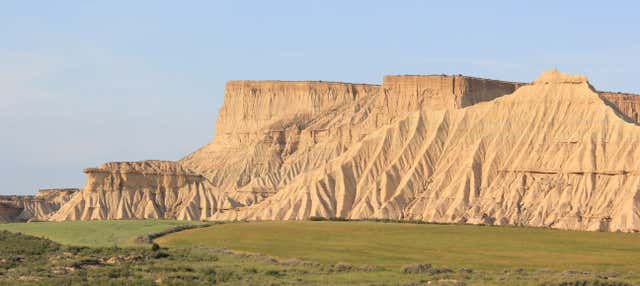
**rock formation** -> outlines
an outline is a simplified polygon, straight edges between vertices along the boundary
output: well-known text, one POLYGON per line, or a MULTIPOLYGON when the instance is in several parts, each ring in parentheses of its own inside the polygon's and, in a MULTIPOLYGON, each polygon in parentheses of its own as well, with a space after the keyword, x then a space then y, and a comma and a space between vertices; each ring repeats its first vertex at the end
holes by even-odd
POLYGON ((78 189, 43 189, 38 191, 35 196, 0 196, 0 222, 13 222, 35 220, 46 220, 54 213, 59 210, 62 205, 65 204, 78 189))
POLYGON ((84 170, 88 178, 86 186, 66 203, 51 219, 55 221, 66 220, 140 219, 156 219, 160 218, 190 220, 204 219, 212 215, 218 209, 224 207, 227 200, 220 199, 217 193, 211 192, 206 179, 202 176, 182 167, 174 162, 166 161, 143 161, 141 162, 123 162, 107 163, 95 168, 89 168, 84 170))
POLYGON ((311 216, 357 218, 382 218, 454 223, 510 224, 584 230, 623 231, 640 231, 640 198, 639 163, 633 159, 639 157, 640 127, 624 120, 590 86, 584 77, 566 75, 552 71, 543 74, 531 85, 521 87, 515 93, 484 103, 461 109, 421 110, 408 113, 405 117, 381 128, 367 136, 322 168, 304 173, 273 196, 260 203, 231 212, 217 213, 214 219, 301 219, 311 216))
POLYGON ((161 218, 228 220, 245 219, 304 219, 311 216, 340 217, 355 219, 378 218, 438 222, 524 225, 580 230, 620 231, 640 231, 640 164, 633 159, 640 158, 637 99, 631 95, 595 91, 584 76, 565 75, 554 70, 544 73, 531 84, 508 82, 460 76, 386 76, 382 85, 318 82, 257 81, 231 81, 227 83, 224 104, 220 111, 214 141, 176 162, 152 161, 108 164, 86 171, 88 184, 53 216, 54 220, 83 219, 161 218))
POLYGON ((182 159, 182 164, 206 176, 216 189, 226 192, 236 205, 248 205, 258 202, 283 188, 301 173, 321 168, 328 162, 341 154, 366 135, 384 125, 393 122, 407 113, 424 108, 441 109, 455 109, 490 100, 512 92, 522 84, 459 76, 428 75, 424 76, 385 76, 383 85, 372 85, 318 82, 250 81, 230 81, 227 85, 224 102, 216 126, 216 135, 213 142, 182 159))
POLYGON ((640 97, 639 95, 624 93, 600 92, 600 95, 606 99, 613 106, 625 115, 630 119, 636 122, 640 122, 640 97))
POLYGON ((22 212, 23 208, 18 206, 15 199, 7 197, 8 196, 3 196, 0 200, 0 223, 13 222, 19 221, 18 218, 22 212))

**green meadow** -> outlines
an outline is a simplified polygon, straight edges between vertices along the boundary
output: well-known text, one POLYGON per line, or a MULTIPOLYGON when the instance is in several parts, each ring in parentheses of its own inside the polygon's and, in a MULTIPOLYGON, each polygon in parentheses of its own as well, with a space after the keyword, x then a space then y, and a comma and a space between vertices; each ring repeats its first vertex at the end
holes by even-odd
POLYGON ((162 237, 156 240, 161 246, 176 247, 188 247, 199 245, 265 254, 281 258, 296 258, 324 263, 346 262, 356 264, 367 264, 395 268, 411 263, 427 263, 452 267, 465 267, 488 270, 499 270, 517 267, 536 269, 541 268, 560 270, 640 271, 640 235, 636 234, 568 231, 537 228, 511 227, 496 227, 465 225, 414 224, 404 223, 307 221, 281 221, 277 222, 231 223, 204 228, 187 230, 162 237))
POLYGON ((137 237, 200 223, 194 222, 155 220, 132 220, 128 221, 89 221, 0 224, 0 285, 380 285, 480 285, 615 286, 640 285, 640 238, 637 234, 580 232, 532 228, 369 222, 306 221, 222 223, 170 233, 154 240, 156 244, 136 242, 137 237))
POLYGON ((108 247, 115 246, 136 246, 135 238, 141 235, 158 232, 179 226, 195 224, 199 224, 199 222, 164 220, 114 220, 110 221, 81 221, 47 222, 19 223, 0 224, 0 230, 5 230, 13 232, 18 232, 38 237, 44 237, 62 244, 80 246, 108 247))

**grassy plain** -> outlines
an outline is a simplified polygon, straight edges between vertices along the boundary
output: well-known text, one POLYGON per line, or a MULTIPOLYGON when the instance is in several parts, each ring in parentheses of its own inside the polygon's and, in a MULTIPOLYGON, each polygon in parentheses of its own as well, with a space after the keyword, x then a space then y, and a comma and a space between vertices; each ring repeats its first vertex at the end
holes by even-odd
POLYGON ((174 233, 155 240, 162 246, 177 247, 188 247, 199 245, 265 254, 281 258, 296 258, 324 263, 346 262, 356 264, 366 264, 394 268, 411 263, 427 263, 457 268, 464 267, 487 270, 500 270, 518 267, 532 269, 545 268, 555 270, 614 271, 620 272, 631 271, 640 273, 640 235, 636 234, 565 231, 537 228, 477 226, 365 222, 339 222, 287 221, 280 222, 232 223, 174 233))
POLYGON ((184 225, 199 224, 198 222, 163 220, 115 220, 111 221, 76 221, 54 222, 12 223, 4 224, 0 224, 0 230, 5 230, 13 232, 19 232, 38 237, 44 237, 62 244, 80 246, 109 247, 116 245, 119 246, 136 246, 135 238, 141 235, 158 232, 180 226, 184 225))
POLYGON ((168 221, 92 221, 85 222, 12 224, 0 225, 0 229, 8 229, 13 232, 0 231, 0 285, 380 285, 484 285, 623 286, 640 285, 639 246, 638 236, 633 234, 573 232, 525 228, 411 224, 363 222, 274 222, 217 224, 211 227, 181 231, 156 239, 161 247, 153 247, 149 244, 134 244, 139 247, 116 247, 114 241, 120 246, 133 246, 133 237, 161 231, 188 223, 168 221), (29 233, 50 238, 54 241, 15 232, 29 233))

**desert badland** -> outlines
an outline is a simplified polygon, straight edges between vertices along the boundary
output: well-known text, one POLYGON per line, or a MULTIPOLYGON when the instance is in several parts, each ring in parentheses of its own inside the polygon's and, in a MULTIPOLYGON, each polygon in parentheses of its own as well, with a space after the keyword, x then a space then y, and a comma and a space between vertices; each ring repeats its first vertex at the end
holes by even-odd
POLYGON ((51 220, 166 219, 228 221, 243 220, 300 220, 316 217, 354 219, 382 219, 445 223, 532 226, 574 230, 640 232, 640 164, 634 159, 640 157, 639 99, 635 95, 597 91, 584 76, 566 74, 550 69, 530 83, 509 82, 463 76, 431 75, 384 76, 383 85, 308 81, 231 81, 227 83, 212 142, 176 161, 113 162, 85 169, 88 181, 82 190, 49 191, 32 198, 2 198, 2 220, 51 220))

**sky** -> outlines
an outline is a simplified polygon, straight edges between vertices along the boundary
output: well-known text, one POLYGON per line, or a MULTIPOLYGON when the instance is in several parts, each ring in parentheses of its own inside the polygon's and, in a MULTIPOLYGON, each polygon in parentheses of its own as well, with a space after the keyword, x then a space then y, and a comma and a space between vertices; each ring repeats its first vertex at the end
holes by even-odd
POLYGON ((130 161, 150 159, 177 160, 213 139, 215 118, 223 100, 225 81, 235 79, 315 80, 380 83, 385 74, 460 74, 514 81, 531 81, 543 70, 556 68, 564 72, 586 74, 597 89, 640 93, 640 23, 637 18, 640 5, 637 1, 238 1, 52 1, 4 0, 0 2, 0 194, 33 194, 40 188, 82 187, 86 181, 82 169, 110 161, 130 161))

